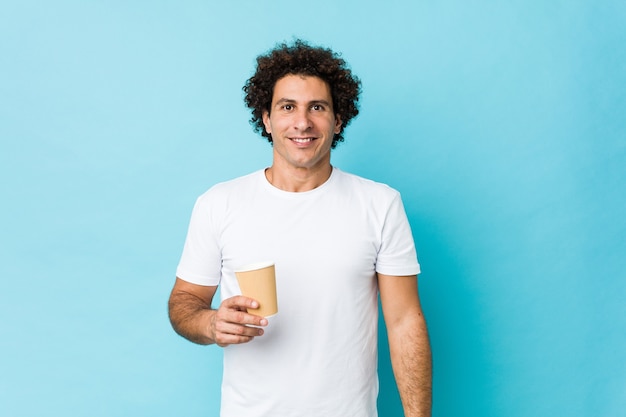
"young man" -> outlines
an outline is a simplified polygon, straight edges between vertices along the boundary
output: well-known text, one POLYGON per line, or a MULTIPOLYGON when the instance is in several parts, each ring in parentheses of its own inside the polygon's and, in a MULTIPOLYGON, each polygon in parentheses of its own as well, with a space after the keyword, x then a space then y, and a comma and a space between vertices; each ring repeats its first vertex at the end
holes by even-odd
POLYGON ((376 401, 378 391, 377 356, 378 293, 388 332, 393 369, 406 417, 431 415, 431 357, 426 325, 419 302, 416 276, 420 272, 410 228, 398 192, 387 186, 340 171, 330 163, 331 150, 343 139, 343 130, 357 114, 360 83, 340 57, 332 51, 296 41, 291 45, 283 44, 257 59, 257 71, 244 86, 246 104, 252 109, 252 123, 273 146, 273 161, 271 167, 212 187, 196 201, 169 306, 171 324, 180 335, 198 344, 217 344, 225 349, 221 417, 377 416, 376 401), (257 301, 241 295, 234 272, 240 266, 269 260, 275 262, 279 313, 268 319, 246 313, 248 307, 257 307, 257 301), (218 309, 210 308, 217 286, 221 284, 221 303, 218 309))

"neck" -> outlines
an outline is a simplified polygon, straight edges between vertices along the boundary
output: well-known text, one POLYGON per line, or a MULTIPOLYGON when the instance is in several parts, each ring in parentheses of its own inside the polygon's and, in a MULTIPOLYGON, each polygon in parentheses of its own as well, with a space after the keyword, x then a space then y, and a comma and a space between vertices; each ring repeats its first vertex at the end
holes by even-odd
POLYGON ((316 170, 296 168, 290 169, 280 169, 275 163, 270 168, 265 169, 265 174, 268 181, 275 187, 287 192, 304 192, 312 190, 324 184, 330 177, 333 167, 329 164, 325 165, 316 170))

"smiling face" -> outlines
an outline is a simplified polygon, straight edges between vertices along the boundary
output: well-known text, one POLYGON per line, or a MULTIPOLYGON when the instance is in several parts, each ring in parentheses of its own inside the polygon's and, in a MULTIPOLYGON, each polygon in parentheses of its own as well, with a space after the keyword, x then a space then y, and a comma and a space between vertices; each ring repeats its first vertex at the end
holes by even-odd
POLYGON ((262 116, 266 131, 272 136, 274 158, 273 169, 283 170, 293 170, 313 173, 330 167, 330 151, 334 135, 341 132, 341 118, 334 113, 330 89, 327 83, 321 79, 313 76, 287 75, 276 82, 274 89, 270 111, 265 111, 262 116))

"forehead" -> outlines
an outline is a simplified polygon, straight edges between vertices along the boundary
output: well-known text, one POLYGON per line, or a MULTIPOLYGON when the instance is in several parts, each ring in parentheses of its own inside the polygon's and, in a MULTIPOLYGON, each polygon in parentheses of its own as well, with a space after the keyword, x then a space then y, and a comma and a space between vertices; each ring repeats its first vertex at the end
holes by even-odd
POLYGON ((314 101, 318 100, 331 101, 331 96, 330 87, 328 83, 320 78, 315 76, 299 75, 290 74, 281 78, 275 83, 273 93, 272 102, 285 99, 297 101, 314 101))

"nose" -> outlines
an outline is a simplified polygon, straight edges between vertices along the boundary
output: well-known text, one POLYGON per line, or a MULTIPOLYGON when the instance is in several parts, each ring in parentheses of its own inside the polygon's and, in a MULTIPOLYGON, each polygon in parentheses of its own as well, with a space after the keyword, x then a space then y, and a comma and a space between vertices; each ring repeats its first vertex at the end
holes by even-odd
POLYGON ((294 127, 300 131, 304 131, 312 127, 311 119, 309 113, 307 109, 303 109, 296 112, 294 116, 294 127))

